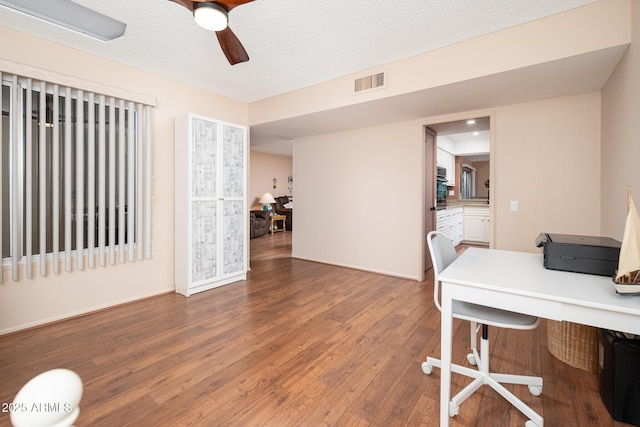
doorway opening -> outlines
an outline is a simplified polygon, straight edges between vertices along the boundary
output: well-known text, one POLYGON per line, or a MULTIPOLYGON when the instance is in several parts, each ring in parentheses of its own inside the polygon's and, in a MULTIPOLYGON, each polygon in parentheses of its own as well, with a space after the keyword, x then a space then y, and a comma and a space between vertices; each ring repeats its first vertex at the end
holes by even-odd
POLYGON ((449 237, 456 247, 460 245, 477 245, 490 246, 492 233, 491 220, 491 178, 492 174, 491 153, 491 114, 485 113, 474 117, 460 116, 454 120, 425 125, 425 186, 424 190, 425 208, 424 258, 425 272, 432 266, 426 243, 426 233, 436 229, 449 237), (434 197, 438 184, 442 187, 446 186, 446 200, 441 200, 434 197), (428 140, 433 137, 433 144, 428 140))

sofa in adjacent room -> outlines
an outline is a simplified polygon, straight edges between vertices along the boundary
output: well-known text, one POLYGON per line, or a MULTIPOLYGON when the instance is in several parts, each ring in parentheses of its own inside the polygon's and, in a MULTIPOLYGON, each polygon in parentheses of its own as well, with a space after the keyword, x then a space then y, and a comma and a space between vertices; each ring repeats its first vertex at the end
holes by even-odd
POLYGON ((251 239, 262 236, 269 233, 270 225, 270 214, 268 211, 260 210, 251 210, 250 213, 250 237, 251 239))
POLYGON ((285 207, 288 206, 292 206, 292 202, 288 196, 274 197, 276 203, 273 204, 274 209, 274 213, 287 216, 285 222, 287 231, 292 231, 292 219, 293 207, 285 207))

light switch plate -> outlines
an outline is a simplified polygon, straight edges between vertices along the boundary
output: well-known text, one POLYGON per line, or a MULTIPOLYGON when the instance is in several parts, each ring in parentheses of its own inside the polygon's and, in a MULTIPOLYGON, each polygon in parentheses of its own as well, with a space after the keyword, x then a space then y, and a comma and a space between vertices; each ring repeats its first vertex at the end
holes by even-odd
POLYGON ((518 201, 511 201, 510 204, 510 211, 513 212, 518 212, 519 210, 519 205, 518 201))

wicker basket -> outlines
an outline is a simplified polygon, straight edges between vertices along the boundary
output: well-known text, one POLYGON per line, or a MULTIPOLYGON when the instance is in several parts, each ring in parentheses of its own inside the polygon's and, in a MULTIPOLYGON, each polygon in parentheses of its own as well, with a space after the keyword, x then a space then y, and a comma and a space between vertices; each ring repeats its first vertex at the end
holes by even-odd
POLYGON ((560 360, 574 367, 594 373, 598 373, 598 346, 597 329, 593 327, 562 321, 563 322, 549 320, 547 323, 548 347, 550 353, 560 360))

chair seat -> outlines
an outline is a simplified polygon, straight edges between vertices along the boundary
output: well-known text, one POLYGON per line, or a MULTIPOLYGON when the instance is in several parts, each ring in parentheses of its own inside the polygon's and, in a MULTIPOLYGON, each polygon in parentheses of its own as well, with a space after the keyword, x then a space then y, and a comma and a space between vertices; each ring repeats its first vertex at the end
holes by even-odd
POLYGON ((472 303, 458 301, 454 300, 452 308, 453 314, 455 318, 492 326, 505 327, 513 329, 532 329, 536 327, 538 323, 538 318, 533 316, 474 304, 472 303))

